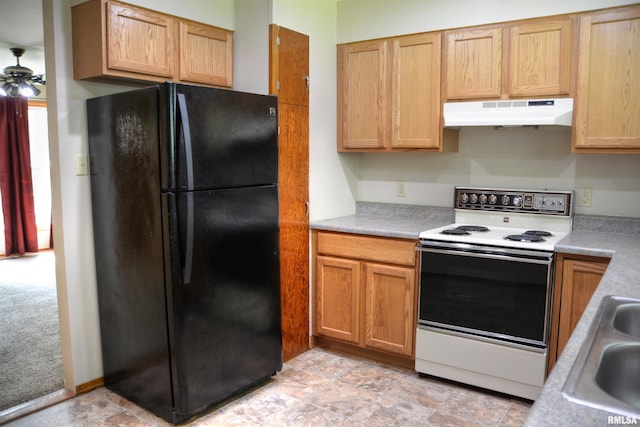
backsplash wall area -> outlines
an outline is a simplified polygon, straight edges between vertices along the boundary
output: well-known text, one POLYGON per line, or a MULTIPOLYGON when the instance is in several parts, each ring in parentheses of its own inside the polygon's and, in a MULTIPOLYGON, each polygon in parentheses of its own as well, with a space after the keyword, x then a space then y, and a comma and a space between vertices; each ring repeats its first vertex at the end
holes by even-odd
POLYGON ((357 201, 453 207, 453 186, 465 185, 521 189, 540 189, 575 190, 586 188, 592 189, 592 207, 575 207, 575 214, 640 217, 640 155, 573 154, 570 149, 572 132, 568 129, 550 128, 528 129, 523 128, 496 130, 492 129, 463 129, 459 136, 459 151, 455 153, 368 153, 358 154, 358 172, 357 201), (404 183, 406 196, 398 197, 397 182, 404 183))

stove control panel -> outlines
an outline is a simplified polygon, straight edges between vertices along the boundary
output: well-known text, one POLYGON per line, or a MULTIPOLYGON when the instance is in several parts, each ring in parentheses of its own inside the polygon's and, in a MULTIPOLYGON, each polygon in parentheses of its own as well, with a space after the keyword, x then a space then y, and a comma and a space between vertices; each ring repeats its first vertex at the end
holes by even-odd
POLYGON ((573 192, 569 191, 523 190, 489 189, 464 187, 456 187, 454 205, 456 209, 514 212, 567 216, 572 216, 572 200, 573 192))

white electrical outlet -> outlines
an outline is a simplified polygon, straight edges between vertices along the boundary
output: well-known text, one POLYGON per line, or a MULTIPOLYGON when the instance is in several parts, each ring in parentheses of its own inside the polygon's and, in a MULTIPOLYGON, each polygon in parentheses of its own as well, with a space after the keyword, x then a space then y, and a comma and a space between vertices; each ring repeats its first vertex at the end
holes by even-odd
POLYGON ((77 176, 81 176, 88 175, 88 156, 83 154, 77 154, 76 157, 76 163, 75 167, 77 176))
POLYGON ((592 203, 592 192, 591 188, 584 188, 578 190, 578 206, 581 207, 590 207, 592 203))
POLYGON ((396 193, 397 197, 406 197, 407 195, 406 187, 406 183, 402 181, 398 181, 396 184, 396 193))

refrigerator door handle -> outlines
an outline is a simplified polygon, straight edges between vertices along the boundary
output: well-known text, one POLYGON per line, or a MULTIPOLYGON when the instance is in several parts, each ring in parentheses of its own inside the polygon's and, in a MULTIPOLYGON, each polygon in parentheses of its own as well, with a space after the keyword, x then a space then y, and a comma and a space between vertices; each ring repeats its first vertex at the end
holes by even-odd
POLYGON ((189 122, 185 98, 184 94, 177 94, 178 104, 181 120, 183 134, 184 138, 187 181, 187 225, 186 236, 185 263, 183 273, 183 284, 188 285, 191 281, 191 277, 193 261, 194 216, 193 189, 194 191, 193 162, 193 154, 189 122))

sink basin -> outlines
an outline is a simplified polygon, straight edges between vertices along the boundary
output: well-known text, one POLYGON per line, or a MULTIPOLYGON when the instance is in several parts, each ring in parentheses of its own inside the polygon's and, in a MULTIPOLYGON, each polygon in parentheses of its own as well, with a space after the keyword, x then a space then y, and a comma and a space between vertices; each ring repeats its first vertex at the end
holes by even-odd
POLYGON ((640 343, 635 344, 629 343, 611 344, 603 350, 601 354, 601 358, 595 373, 595 381, 601 389, 613 397, 634 407, 640 411, 640 343))
POLYGON ((608 296, 603 298, 584 343, 580 349, 562 390, 562 396, 576 403, 622 415, 640 417, 640 300, 616 296, 608 296))
POLYGON ((640 304, 634 304, 624 304, 617 307, 614 319, 613 327, 618 330, 633 337, 640 339, 640 304))

